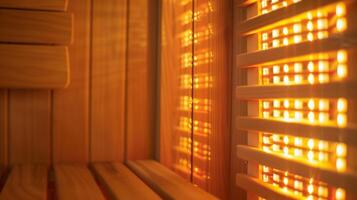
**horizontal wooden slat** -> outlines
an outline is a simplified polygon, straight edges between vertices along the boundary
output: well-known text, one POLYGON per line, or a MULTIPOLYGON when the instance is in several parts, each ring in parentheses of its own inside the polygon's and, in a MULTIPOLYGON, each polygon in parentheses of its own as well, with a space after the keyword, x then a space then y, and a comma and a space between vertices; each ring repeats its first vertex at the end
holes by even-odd
POLYGON ((68 0, 0 0, 0 7, 5 8, 12 8, 27 9, 44 10, 61 11, 65 11, 67 8, 68 0))
POLYGON ((94 178, 91 174, 89 170, 85 165, 77 164, 59 164, 54 167, 55 172, 56 192, 58 200, 71 200, 78 199, 93 200, 105 200, 104 196, 96 183, 94 178))
POLYGON ((345 82, 347 83, 339 82, 335 82, 337 83, 332 83, 312 85, 308 84, 302 85, 284 85, 262 86, 238 86, 236 89, 236 97, 239 99, 256 99, 279 98, 304 98, 308 97, 321 98, 337 98, 342 97, 351 98, 357 96, 357 84, 354 82, 345 82))
POLYGON ((273 186, 273 185, 262 182, 255 178, 253 178, 243 174, 237 174, 236 177, 236 185, 246 190, 254 193, 261 197, 269 199, 280 200, 292 200, 305 199, 301 197, 300 197, 289 191, 277 190, 277 187, 273 186))
POLYGON ((129 161, 128 164, 129 168, 164 199, 171 199, 194 200, 199 199, 212 200, 217 198, 197 187, 188 182, 181 177, 155 161, 149 160, 142 160, 140 161, 129 161))
POLYGON ((47 187, 48 167, 44 165, 20 165, 18 166, 14 166, 7 180, 4 188, 0 195, 1 200, 47 200, 47 187))
POLYGON ((255 162, 264 165, 272 167, 278 169, 286 171, 306 177, 313 177, 330 184, 335 186, 344 188, 353 192, 357 183, 357 174, 348 170, 340 173, 335 170, 332 166, 324 165, 319 164, 315 162, 311 162, 290 156, 286 156, 278 154, 268 153, 256 148, 246 146, 242 145, 237 145, 237 156, 242 159, 255 162))
POLYGON ((14 45, 0 44, 0 88, 61 88, 66 87, 69 83, 69 61, 67 48, 62 46, 50 46, 28 45, 14 45))
POLYGON ((272 120, 256 118, 244 117, 237 117, 236 122, 236 128, 240 130, 248 130, 266 132, 281 134, 286 134, 294 136, 301 137, 315 138, 328 141, 339 142, 343 142, 350 145, 357 145, 357 127, 350 127, 340 128, 333 126, 323 126, 307 124, 303 124, 295 122, 285 122, 277 120, 272 120))
POLYGON ((234 1, 236 3, 234 4, 240 7, 248 6, 249 5, 257 2, 257 0, 238 0, 234 1))
POLYGON ((0 42, 13 43, 47 44, 69 44, 72 39, 72 14, 67 13, 63 12, 54 12, 32 11, 19 10, 5 9, 0 9, 0 42))
POLYGON ((93 169, 101 184, 108 190, 110 195, 112 199, 148 199, 146 200, 153 199, 160 199, 160 197, 154 192, 143 182, 133 173, 124 165, 120 163, 97 163, 93 165, 93 169))
MULTIPOLYGON (((299 2, 298 2, 288 6, 288 7, 281 8, 266 14, 260 15, 249 20, 245 21, 239 25, 237 26, 239 27, 238 32, 241 34, 245 33, 249 34, 252 31, 254 31, 262 27, 267 26, 284 19, 290 18, 305 12, 316 9, 320 7, 325 6, 332 3, 338 2, 338 0, 330 0, 318 1, 304 0, 299 2)), ((348 0, 350 1, 344 1, 346 2, 350 2, 353 0, 348 0)))
POLYGON ((328 39, 319 40, 312 42, 305 42, 288 46, 276 48, 248 53, 240 54, 236 57, 236 61, 237 67, 248 67, 260 64, 265 64, 277 60, 300 56, 306 55, 314 53, 326 52, 334 50, 337 50, 341 48, 349 48, 357 46, 357 40, 351 38, 343 37, 343 35, 339 35, 339 37, 327 38, 328 39))

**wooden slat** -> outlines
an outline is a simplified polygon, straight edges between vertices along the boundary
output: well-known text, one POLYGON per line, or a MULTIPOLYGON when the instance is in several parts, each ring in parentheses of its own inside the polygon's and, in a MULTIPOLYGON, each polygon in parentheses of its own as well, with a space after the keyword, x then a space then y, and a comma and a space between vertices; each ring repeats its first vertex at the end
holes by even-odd
MULTIPOLYGON (((290 18, 305 12, 316 9, 320 7, 326 6, 326 5, 337 2, 337 0, 312 1, 308 0, 303 0, 303 1, 292 4, 285 8, 281 8, 264 15, 260 15, 249 20, 245 21, 239 25, 237 26, 239 27, 238 32, 241 34, 246 33, 250 33, 251 31, 255 31, 260 28, 266 26, 284 19, 290 18)), ((345 2, 350 2, 353 0, 349 0, 345 2)))
POLYGON ((94 178, 91 174, 89 170, 85 165, 77 164, 59 164, 54 166, 56 187, 57 200, 72 200, 76 199, 97 200, 103 200, 105 199, 100 189, 96 183, 94 178))
POLYGON ((43 165, 20 165, 18 166, 14 166, 12 170, 0 195, 0 199, 5 200, 47 200, 47 185, 48 167, 43 165))
POLYGON ((13 43, 47 44, 70 44, 72 37, 72 15, 68 13, 62 12, 52 12, 34 11, 30 11, 7 9, 0 9, 0 42, 13 43))
POLYGON ((126 154, 127 159, 152 159, 154 155, 154 139, 156 111, 156 66, 155 62, 156 58, 156 40, 157 36, 156 23, 151 23, 157 20, 156 16, 158 12, 158 8, 157 1, 149 0, 129 0, 128 23, 127 69, 126 84, 127 82, 126 105, 126 118, 127 124, 126 141, 127 145, 126 154))
POLYGON ((48 46, 26 45, 14 45, 0 44, 0 87, 5 88, 62 88, 67 86, 69 82, 69 69, 67 48, 60 46, 48 46))
POLYGON ((257 0, 237 0, 235 1, 235 5, 236 5, 240 7, 245 7, 249 5, 257 2, 257 0))
POLYGON ((351 191, 355 191, 355 186, 357 183, 357 173, 348 170, 340 173, 335 170, 333 166, 319 164, 315 162, 311 162, 303 160, 298 158, 286 156, 278 154, 268 153, 263 151, 256 148, 250 147, 243 145, 237 145, 236 153, 239 158, 254 162, 282 170, 287 171, 306 177, 314 177, 322 181, 338 187, 341 187, 351 191))
POLYGON ((13 8, 26 9, 45 10, 62 11, 66 11, 67 7, 68 0, 0 0, 0 7, 5 8, 13 8))
POLYGON ((333 126, 323 126, 307 124, 303 124, 296 122, 285 122, 277 120, 272 120, 256 118, 244 117, 237 117, 236 122, 236 128, 240 130, 250 130, 255 131, 268 132, 280 134, 286 134, 299 137, 315 138, 328 141, 337 142, 341 142, 353 145, 357 145, 357 128, 348 126, 344 128, 340 128, 333 126))
POLYGON ((160 199, 160 197, 154 192, 124 165, 121 163, 98 163, 93 165, 93 169, 99 180, 105 187, 109 192, 112 199, 160 199))
POLYGON ((263 64, 278 60, 283 59, 294 57, 301 56, 313 53, 326 52, 333 50, 337 50, 341 48, 348 48, 355 47, 357 44, 356 40, 349 39, 341 35, 338 37, 334 37, 316 41, 312 42, 305 42, 288 46, 259 51, 248 53, 240 54, 236 57, 236 61, 237 67, 247 67, 259 64, 263 64))
POLYGON ((147 184, 164 199, 184 199, 188 200, 192 199, 199 199, 212 200, 217 198, 197 187, 196 187, 176 174, 160 164, 155 161, 149 160, 142 160, 140 161, 129 161, 128 164, 129 168, 135 173, 147 184))
POLYGON ((71 0, 69 3, 69 12, 73 13, 75 19, 74 22, 74 42, 69 47, 69 56, 71 68, 71 84, 64 90, 57 90, 53 92, 53 158, 55 162, 87 162, 89 159, 89 133, 88 129, 89 113, 89 59, 90 52, 89 50, 90 42, 89 38, 90 28, 90 1, 86 0, 71 0))
POLYGON ((198 121, 202 125, 205 123, 209 124, 207 134, 202 130, 193 129, 193 144, 197 142, 202 145, 207 145, 209 148, 209 159, 203 159, 195 153, 192 159, 193 168, 197 168, 205 174, 209 174, 210 178, 206 178, 193 172, 193 183, 221 199, 229 199, 230 186, 229 182, 230 178, 230 141, 231 135, 229 131, 231 115, 229 115, 230 109, 231 88, 230 85, 230 68, 221 66, 232 66, 232 51, 231 46, 232 42, 232 22, 233 18, 232 11, 232 7, 233 1, 211 0, 195 0, 193 12, 203 12, 198 19, 194 21, 194 30, 195 34, 204 32, 211 27, 214 34, 209 34, 206 40, 202 40, 203 37, 198 37, 198 42, 194 42, 194 52, 193 57, 200 57, 204 53, 211 52, 213 56, 210 58, 205 56, 207 63, 198 61, 193 69, 193 79, 200 76, 215 77, 212 86, 195 88, 193 90, 193 97, 200 99, 207 98, 212 102, 207 113, 200 114, 196 111, 193 112, 192 122, 198 121), (214 11, 204 12, 209 5, 214 5, 214 11))
POLYGON ((236 97, 239 99, 255 99, 278 98, 304 98, 308 97, 325 98, 335 98, 344 97, 349 98, 356 97, 357 85, 355 82, 349 82, 345 83, 341 82, 335 82, 337 83, 332 83, 313 85, 308 84, 304 85, 288 85, 260 86, 238 86, 236 89, 236 97))
POLYGON ((92 46, 91 87, 91 142, 91 161, 123 161, 124 155, 124 139, 125 125, 124 121, 125 111, 125 75, 126 53, 126 21, 127 11, 126 0, 93 0, 93 25, 92 46))
MULTIPOLYGON (((180 77, 185 74, 192 74, 192 68, 186 68, 182 67, 181 56, 183 55, 192 53, 193 46, 191 43, 184 48, 182 33, 191 29, 193 25, 193 21, 189 21, 184 26, 176 22, 180 21, 183 13, 193 13, 192 3, 186 2, 189 5, 182 5, 181 2, 174 0, 166 0, 162 2, 161 33, 160 50, 160 64, 159 71, 160 81, 159 88, 160 92, 159 109, 160 114, 159 127, 160 127, 158 147, 156 147, 159 151, 160 163, 171 169, 175 169, 176 165, 180 159, 186 160, 191 165, 191 156, 187 154, 181 154, 172 148, 179 145, 180 138, 190 138, 192 135, 192 130, 181 131, 179 125, 181 119, 188 119, 192 117, 192 111, 188 110, 184 111, 179 109, 181 98, 185 97, 190 98, 192 97, 192 90, 183 90, 180 86, 180 77)), ((191 172, 188 170, 181 174, 182 171, 176 170, 180 175, 188 180, 191 178, 191 172)))
POLYGON ((248 191, 249 191, 253 192, 259 196, 267 199, 282 200, 292 200, 305 199, 293 193, 288 191, 278 190, 277 187, 267 183, 265 183, 255 178, 249 177, 247 175, 241 174, 237 174, 236 177, 236 185, 248 191))
POLYGON ((8 159, 8 110, 8 91, 6 90, 0 90, 0 178, 7 167, 8 159))
POLYGON ((41 163, 49 164, 51 161, 51 133, 50 126, 51 128, 50 115, 51 111, 50 102, 50 91, 46 90, 10 90, 9 97, 9 164, 13 165, 14 164, 41 163))

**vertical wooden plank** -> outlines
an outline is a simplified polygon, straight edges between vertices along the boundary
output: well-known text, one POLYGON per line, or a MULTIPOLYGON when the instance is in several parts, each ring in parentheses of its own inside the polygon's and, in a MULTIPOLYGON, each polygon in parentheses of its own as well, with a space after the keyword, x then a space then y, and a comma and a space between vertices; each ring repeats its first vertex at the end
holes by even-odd
POLYGON ((126 41, 127 9, 126 0, 93 0, 93 26, 91 56, 92 61, 91 86, 91 161, 122 161, 124 156, 124 133, 125 129, 124 125, 125 109, 125 75, 126 53, 126 41))
POLYGON ((8 112, 7 105, 8 107, 7 98, 8 100, 7 90, 0 90, 0 177, 1 177, 7 166, 8 147, 7 144, 8 140, 7 129, 8 122, 7 118, 8 116, 8 112))
POLYGON ((46 164, 50 163, 50 136, 51 132, 50 127, 51 127, 50 114, 51 113, 50 106, 50 91, 46 90, 11 90, 9 95, 9 163, 12 165, 17 164, 40 163, 46 164))
POLYGON ((155 113, 156 79, 156 67, 155 62, 157 49, 155 48, 156 26, 155 15, 157 15, 157 0, 129 0, 128 38, 127 77, 127 95, 126 103, 127 109, 126 113, 127 121, 126 125, 127 159, 133 160, 153 158, 154 150, 155 113))
MULTIPOLYGON (((235 92, 234 88, 238 85, 242 85, 246 84, 248 78, 242 69, 237 69, 235 64, 232 65, 231 99, 232 103, 231 126, 231 153, 230 188, 230 199, 234 199, 243 200, 247 199, 247 195, 246 191, 236 186, 236 173, 247 173, 247 162, 241 159, 238 159, 235 149, 237 144, 247 144, 248 140, 247 131, 238 131, 236 128, 236 124, 234 119, 238 116, 243 116, 247 114, 247 103, 244 101, 237 101, 235 96, 235 92)), ((233 36, 238 36, 239 26, 240 22, 246 19, 246 11, 244 7, 233 6, 233 36)), ((246 52, 247 48, 246 43, 242 37, 233 37, 233 55, 232 62, 234 62, 236 55, 242 53, 246 52)))
POLYGON ((89 146, 88 137, 88 133, 89 81, 89 53, 90 9, 90 0, 77 0, 73 1, 69 1, 68 12, 73 13, 74 17, 74 42, 69 47, 71 75, 71 82, 68 88, 54 91, 53 96, 53 156, 54 162, 68 162, 72 161, 81 162, 88 162, 88 156, 89 146))
POLYGON ((191 180, 191 158, 192 116, 192 31, 192 20, 193 16, 192 11, 192 0, 185 1, 163 0, 162 3, 161 34, 160 79, 160 162, 186 179, 191 180))
POLYGON ((194 139, 193 158, 193 182, 221 199, 228 199, 229 193, 230 147, 229 149, 230 139, 230 78, 232 37, 232 1, 206 0, 195 0, 194 7, 195 18, 194 25, 194 32, 196 42, 194 44, 194 55, 197 59, 194 65, 194 88, 193 92, 196 103, 194 101, 193 134, 194 139))

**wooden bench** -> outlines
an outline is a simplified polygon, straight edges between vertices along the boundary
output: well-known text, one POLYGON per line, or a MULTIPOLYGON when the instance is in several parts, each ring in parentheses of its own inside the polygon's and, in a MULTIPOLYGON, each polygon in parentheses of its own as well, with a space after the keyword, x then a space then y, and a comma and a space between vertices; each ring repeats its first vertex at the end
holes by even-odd
POLYGON ((193 185, 167 168, 155 161, 151 160, 143 160, 139 161, 128 161, 127 164, 131 170, 135 173, 147 184, 164 199, 190 200, 196 200, 200 199, 205 200, 212 200, 217 198, 201 189, 193 185))
POLYGON ((121 163, 96 163, 91 165, 92 172, 85 164, 57 164, 53 166, 54 171, 50 171, 48 166, 44 165, 22 165, 14 166, 8 176, 4 187, 0 194, 0 200, 46 200, 50 197, 54 197, 59 200, 80 200, 131 199, 151 200, 166 199, 188 200, 193 199, 197 199, 212 200, 216 198, 203 190, 193 185, 157 162, 149 160, 143 161, 128 161, 129 168, 121 163))
POLYGON ((47 189, 48 171, 48 167, 44 165, 20 165, 14 167, 11 171, 4 187, 0 195, 0 200, 47 200, 47 189))
POLYGON ((78 199, 79 200, 83 199, 88 200, 105 200, 104 196, 100 189, 97 185, 94 178, 89 170, 86 165, 76 164, 63 164, 59 165, 55 165, 54 169, 55 173, 55 182, 57 197, 58 200, 74 200, 78 199))
POLYGON ((93 170, 100 182, 109 192, 110 197, 113 199, 141 199, 141 200, 145 199, 149 200, 160 199, 160 197, 154 192, 143 182, 133 173, 124 165, 120 163, 97 163, 93 165, 93 170))

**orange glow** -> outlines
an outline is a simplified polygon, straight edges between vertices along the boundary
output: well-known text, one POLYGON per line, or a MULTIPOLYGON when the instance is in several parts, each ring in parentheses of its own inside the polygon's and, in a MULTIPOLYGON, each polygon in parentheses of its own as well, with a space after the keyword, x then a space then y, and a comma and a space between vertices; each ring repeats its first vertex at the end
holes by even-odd
POLYGON ((289 6, 290 5, 298 2, 302 0, 262 0, 257 2, 259 2, 259 7, 261 8, 260 12, 261 14, 265 14, 278 9, 289 6))
MULTIPOLYGON (((339 2, 302 13, 287 19, 276 22, 246 33, 245 35, 257 35, 258 52, 266 50, 322 40, 338 35, 349 28, 346 16, 346 4, 339 2)), ((351 50, 338 49, 328 52, 323 52, 287 58, 263 63, 257 66, 248 66, 258 68, 258 84, 262 86, 269 85, 301 85, 305 84, 316 85, 344 81, 348 76, 350 64, 349 60, 351 50)), ((294 123, 342 128, 348 126, 348 110, 349 102, 344 98, 307 98, 291 98, 258 99, 259 111, 259 117, 269 120, 278 120, 288 123, 294 123)), ((289 134, 260 132, 259 148, 269 153, 296 159, 305 162, 313 163, 319 166, 328 166, 339 172, 345 172, 349 167, 347 162, 348 148, 346 144, 342 143, 322 140, 317 138, 299 137, 289 134)), ((315 177, 303 177, 289 172, 283 171, 266 166, 260 165, 260 177, 263 182, 271 184, 283 192, 291 192, 305 199, 330 199, 343 200, 347 197, 345 190, 322 182, 315 177)), ((258 15, 262 15, 292 4, 299 1, 277 0, 259 0, 258 5, 258 15)), ((286 49, 278 49, 282 51, 286 49)))
MULTIPOLYGON (((341 3, 332 6, 327 6, 324 8, 307 12, 293 18, 283 20, 283 21, 273 24, 263 28, 262 31, 257 31, 262 42, 260 50, 263 50, 300 43, 324 39, 328 37, 332 34, 345 31, 348 27, 346 17, 345 19, 346 11, 345 4, 341 3), (296 23, 296 19, 300 19, 300 23, 296 23)), ((262 9, 260 13, 264 14, 274 10, 274 6, 279 8, 284 6, 275 6, 278 5, 282 5, 282 2, 286 2, 286 5, 291 4, 286 1, 279 1, 276 3, 272 3, 272 1, 262 0, 260 4, 262 9)))
POLYGON ((346 51, 342 50, 333 52, 320 54, 316 56, 306 56, 301 58, 294 58, 298 61, 294 61, 293 57, 290 61, 278 61, 274 64, 265 65, 258 67, 261 71, 260 76, 261 84, 266 85, 271 85, 282 84, 286 85, 307 84, 327 83, 341 80, 346 78, 348 74, 347 69, 347 59, 348 55, 346 51))
POLYGON ((291 192, 298 197, 306 199, 323 199, 325 200, 330 199, 331 195, 337 199, 335 200, 344 200, 346 195, 344 190, 340 188, 335 188, 330 186, 325 183, 313 178, 308 178, 297 175, 290 172, 280 170, 262 165, 260 171, 263 182, 271 184, 277 187, 280 191, 291 192))
POLYGON ((342 127, 347 125, 347 103, 346 99, 342 98, 336 99, 314 99, 272 99, 260 100, 260 113, 262 113, 262 117, 267 118, 288 121, 317 124, 326 125, 336 125, 342 127))

